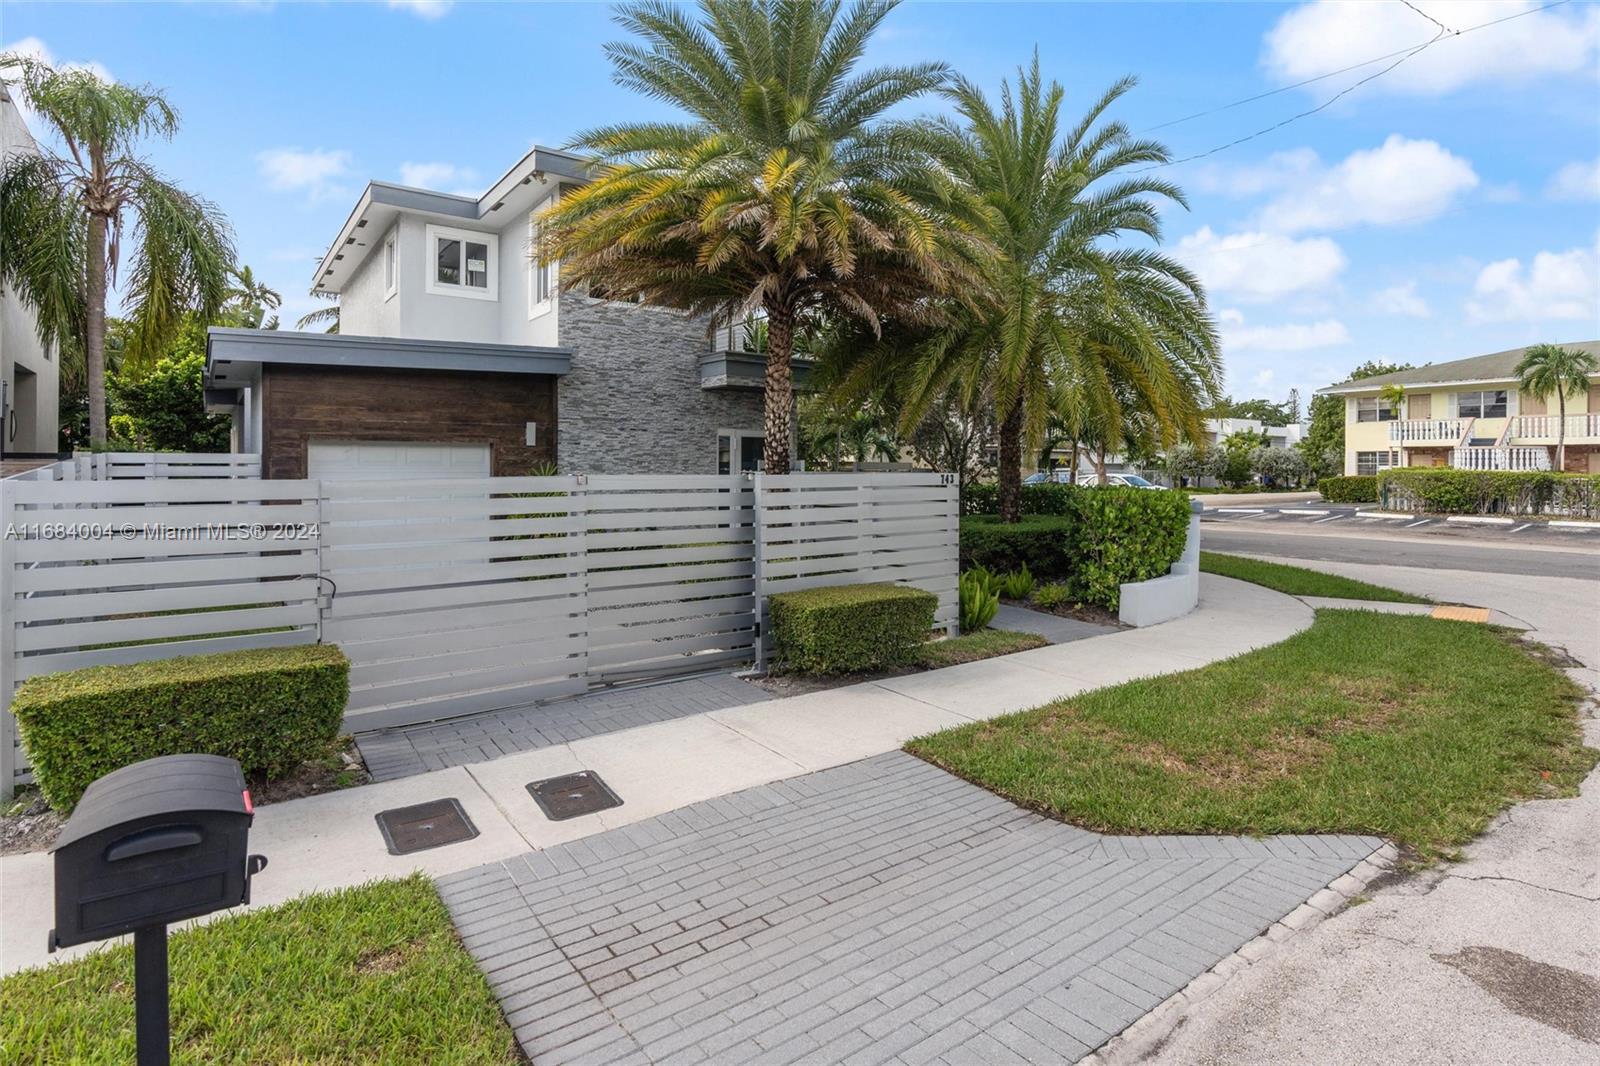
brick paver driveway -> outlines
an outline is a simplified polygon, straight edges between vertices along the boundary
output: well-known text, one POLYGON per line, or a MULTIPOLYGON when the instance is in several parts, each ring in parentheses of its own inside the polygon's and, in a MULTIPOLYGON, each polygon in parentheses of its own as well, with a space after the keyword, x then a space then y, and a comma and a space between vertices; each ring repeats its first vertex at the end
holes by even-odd
POLYGON ((767 700, 768 693, 729 674, 709 674, 650 684, 640 684, 596 691, 565 700, 482 713, 434 723, 359 734, 356 742, 373 780, 390 780, 448 767, 492 760, 511 754, 557 745, 588 737, 767 700))
POLYGON ((445 878, 439 885, 466 943, 491 980, 519 1040, 536 1062, 1063 1062, 1080 1058, 1370 854, 1382 841, 1366 837, 1223 838, 1102 836, 1040 817, 900 752, 690 806, 628 827, 445 878))

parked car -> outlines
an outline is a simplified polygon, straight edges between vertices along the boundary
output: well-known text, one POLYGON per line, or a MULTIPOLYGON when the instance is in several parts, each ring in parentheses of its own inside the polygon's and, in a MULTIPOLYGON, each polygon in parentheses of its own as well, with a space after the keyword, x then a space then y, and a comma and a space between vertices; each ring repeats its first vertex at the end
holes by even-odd
MULTIPOLYGON (((1105 484, 1115 486, 1155 489, 1159 490, 1164 488, 1134 473, 1112 472, 1106 475, 1105 484)), ((1050 483, 1073 484, 1070 470, 1064 468, 1051 471, 1039 471, 1023 479, 1023 485, 1050 483)), ((1100 476, 1091 471, 1080 471, 1075 484, 1082 486, 1093 486, 1101 484, 1100 476)))

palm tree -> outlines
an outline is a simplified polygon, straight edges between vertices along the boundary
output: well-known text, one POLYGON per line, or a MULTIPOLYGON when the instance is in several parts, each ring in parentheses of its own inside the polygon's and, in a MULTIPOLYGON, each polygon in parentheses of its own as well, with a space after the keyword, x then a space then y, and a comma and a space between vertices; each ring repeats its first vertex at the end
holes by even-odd
MULTIPOLYGON (((340 307, 336 302, 330 305, 318 308, 300 317, 296 323, 296 330, 307 330, 323 325, 323 332, 336 335, 340 330, 340 307)), ((334 299, 332 297, 324 297, 319 294, 312 294, 322 298, 334 299)))
POLYGON ((247 264, 230 273, 234 283, 227 290, 227 311, 233 312, 237 321, 246 328, 276 329, 278 321, 276 314, 266 320, 266 312, 278 310, 282 302, 281 294, 255 277, 251 268, 247 264))
POLYGON ((225 301, 233 252, 229 227, 215 206, 167 181, 137 155, 138 142, 147 136, 170 139, 178 128, 178 115, 157 89, 108 83, 84 68, 56 70, 30 56, 0 54, 0 73, 12 81, 68 150, 66 157, 49 150, 8 160, 0 178, 0 277, 37 310, 39 338, 47 344, 82 337, 89 400, 91 445, 105 444, 105 335, 107 290, 116 284, 125 228, 132 233, 131 263, 121 305, 132 324, 132 345, 141 352, 158 352, 173 338, 189 311, 210 320, 225 301))
POLYGON ((1589 386, 1589 378, 1600 371, 1600 362, 1590 353, 1546 343, 1529 348, 1515 368, 1520 390, 1545 400, 1552 394, 1556 395, 1558 406, 1556 470, 1564 471, 1565 401, 1568 396, 1582 394, 1589 386))
POLYGON ((687 120, 612 125, 581 134, 575 145, 597 157, 593 182, 565 196, 546 218, 540 257, 562 261, 564 286, 598 283, 611 293, 733 322, 758 309, 765 312, 764 468, 771 473, 790 470, 793 339, 809 320, 826 313, 856 318, 877 329, 883 317, 925 318, 935 307, 928 296, 965 289, 974 278, 972 264, 981 252, 958 189, 928 160, 917 128, 882 117, 891 108, 945 83, 946 67, 933 63, 858 71, 868 41, 895 0, 859 0, 843 10, 842 0, 700 0, 698 15, 659 0, 643 0, 621 6, 618 21, 642 40, 607 45, 616 82, 686 111, 687 120))
MULTIPOLYGON (((1162 230, 1153 197, 1184 204, 1181 189, 1151 172, 1170 157, 1159 143, 1134 138, 1121 122, 1101 122, 1106 110, 1134 85, 1130 78, 1114 84, 1063 137, 1058 119, 1064 92, 1059 84, 1043 85, 1036 55, 1031 67, 1020 71, 1015 92, 1004 82, 998 111, 974 84, 960 79, 949 92, 963 123, 945 119, 937 128, 944 164, 983 200, 990 229, 984 234, 1001 253, 989 273, 991 301, 952 316, 951 324, 920 340, 910 358, 911 399, 902 414, 911 423, 954 382, 990 381, 998 424, 1000 512, 1006 522, 1019 519, 1023 440, 1039 444, 1053 415, 1069 437, 1113 444, 1123 439, 1132 411, 1145 411, 1163 445, 1198 435, 1203 409, 1215 400, 1220 376, 1219 344, 1197 277, 1158 251, 1117 244, 1130 235, 1158 243, 1162 230)), ((905 374, 904 355, 881 348, 863 355, 856 376, 873 376, 872 363, 886 359, 905 374)))

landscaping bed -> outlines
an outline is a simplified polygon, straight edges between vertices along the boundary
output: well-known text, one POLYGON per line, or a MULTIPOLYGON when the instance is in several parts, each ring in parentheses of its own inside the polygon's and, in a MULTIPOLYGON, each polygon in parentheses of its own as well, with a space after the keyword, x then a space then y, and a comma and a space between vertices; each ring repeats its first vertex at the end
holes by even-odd
POLYGON ((890 670, 833 674, 793 674, 775 673, 760 677, 748 678, 748 682, 777 697, 792 696, 869 681, 905 675, 1014 653, 1048 645, 1049 641, 1034 634, 991 629, 990 628, 923 645, 912 664, 890 670))
MULTIPOLYGON (((512 1064, 525 1061, 482 973, 458 941, 446 910, 426 877, 415 876, 300 899, 174 933, 170 942, 172 1057, 173 1063, 385 1063, 512 1064)), ((132 948, 125 944, 72 961, 20 972, 0 979, 0 1044, 7 1062, 133 1062, 135 1041, 132 948)))
POLYGON ((1204 572, 1254 583, 1291 595, 1424 604, 1433 602, 1427 598, 1385 587, 1301 567, 1215 552, 1200 551, 1200 570, 1204 572))
MULTIPOLYGON (((258 806, 367 784, 371 780, 352 737, 343 736, 325 755, 306 760, 289 773, 274 777, 251 775, 247 778, 254 803, 258 806)), ((52 846, 66 820, 65 816, 51 809, 35 787, 20 790, 11 803, 0 809, 0 856, 46 850, 52 846)))
POLYGON ((1097 830, 1132 833, 1356 833, 1389 836, 1421 863, 1450 856, 1508 804, 1525 799, 1572 795, 1600 754, 1582 745, 1578 719, 1581 689, 1507 631, 1474 624, 1352 610, 1324 610, 1311 628, 1279 644, 1192 671, 1117 685, 1023 712, 913 740, 906 750, 1032 809, 1097 830))

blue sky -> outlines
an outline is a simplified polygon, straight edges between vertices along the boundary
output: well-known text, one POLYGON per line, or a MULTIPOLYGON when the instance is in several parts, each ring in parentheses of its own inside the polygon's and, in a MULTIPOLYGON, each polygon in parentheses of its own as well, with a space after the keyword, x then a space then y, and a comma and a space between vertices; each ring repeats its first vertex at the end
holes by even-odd
MULTIPOLYGON (((1264 99, 1154 131, 1180 157, 1194 156, 1312 108, 1391 62, 1372 64, 1298 88, 1286 86, 1430 40, 1442 22, 1451 33, 1318 113, 1223 151, 1169 168, 1192 202, 1166 214, 1166 247, 1201 271, 1223 330, 1230 391, 1275 399, 1330 383, 1367 358, 1433 362, 1546 340, 1595 339, 1600 325, 1600 5, 1572 2, 1541 11, 1527 1, 1424 0, 1318 3, 1295 4, 906 3, 891 15, 869 58, 877 63, 938 59, 992 89, 1037 47, 1045 74, 1066 86, 1069 115, 1082 109, 1117 76, 1137 74, 1140 84, 1115 113, 1138 131, 1276 89, 1264 99), (1457 35, 1458 31, 1527 11, 1523 17, 1457 35)), ((8 0, 0 8, 0 47, 42 52, 58 63, 94 64, 115 79, 163 86, 184 120, 176 141, 152 147, 151 159, 170 176, 218 203, 234 223, 241 258, 285 294, 285 324, 307 309, 312 268, 370 177, 478 194, 534 142, 558 147, 586 126, 663 114, 663 107, 614 86, 601 47, 621 34, 605 4, 395 2, 38 4, 8 0)))

